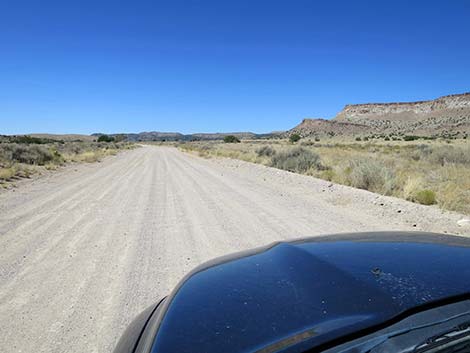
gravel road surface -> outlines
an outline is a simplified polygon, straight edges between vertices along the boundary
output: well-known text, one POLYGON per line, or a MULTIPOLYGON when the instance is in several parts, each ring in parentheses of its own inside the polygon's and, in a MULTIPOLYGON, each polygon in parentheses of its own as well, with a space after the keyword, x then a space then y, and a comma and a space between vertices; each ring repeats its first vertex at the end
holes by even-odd
POLYGON ((462 216, 392 198, 329 183, 325 181, 235 160, 221 159, 206 160, 168 147, 147 146, 111 157, 101 163, 71 166, 49 175, 23 183, 17 189, 0 192, 0 352, 110 352, 124 328, 136 314, 169 292, 183 275, 199 264, 214 257, 280 240, 331 233, 378 230, 426 230, 468 235, 470 229, 457 226, 462 216))

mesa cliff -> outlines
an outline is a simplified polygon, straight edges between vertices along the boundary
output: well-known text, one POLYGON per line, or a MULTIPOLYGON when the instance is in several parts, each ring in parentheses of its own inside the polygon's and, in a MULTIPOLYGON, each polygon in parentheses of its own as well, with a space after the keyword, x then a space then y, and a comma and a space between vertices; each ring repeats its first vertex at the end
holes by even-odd
POLYGON ((433 100, 412 102, 382 103, 352 104, 347 105, 332 120, 312 119, 305 119, 289 133, 298 133, 302 136, 333 135, 382 134, 408 134, 426 136, 450 136, 457 137, 470 135, 470 93, 444 96, 433 100))

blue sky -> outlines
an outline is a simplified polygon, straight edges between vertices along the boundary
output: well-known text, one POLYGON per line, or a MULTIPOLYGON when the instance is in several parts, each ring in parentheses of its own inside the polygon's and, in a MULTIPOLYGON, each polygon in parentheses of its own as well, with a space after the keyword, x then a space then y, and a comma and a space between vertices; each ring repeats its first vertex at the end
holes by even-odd
POLYGON ((0 4, 0 135, 38 132, 69 133, 164 131, 196 132, 241 131, 265 132, 291 128, 306 117, 332 117, 348 103, 403 101, 430 99, 443 95, 470 91, 470 1, 316 1, 312 0, 160 1, 46 1, 2 0, 0 4))

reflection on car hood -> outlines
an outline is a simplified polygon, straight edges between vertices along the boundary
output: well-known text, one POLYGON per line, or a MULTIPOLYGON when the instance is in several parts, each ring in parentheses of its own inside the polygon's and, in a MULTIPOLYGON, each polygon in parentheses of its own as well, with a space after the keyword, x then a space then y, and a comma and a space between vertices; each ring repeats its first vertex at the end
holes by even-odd
POLYGON ((463 238, 417 233, 367 233, 351 236, 343 235, 317 238, 289 243, 278 243, 253 253, 242 254, 237 258, 223 259, 197 269, 185 279, 169 298, 165 314, 161 320, 152 352, 245 352, 252 351, 273 352, 281 350, 292 352, 320 346, 351 333, 370 328, 391 320, 415 307, 470 293, 470 241, 463 238))

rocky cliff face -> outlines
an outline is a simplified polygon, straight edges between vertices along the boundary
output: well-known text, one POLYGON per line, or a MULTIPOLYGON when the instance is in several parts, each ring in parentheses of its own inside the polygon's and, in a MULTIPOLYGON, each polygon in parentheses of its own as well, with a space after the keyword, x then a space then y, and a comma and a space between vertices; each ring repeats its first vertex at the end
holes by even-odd
POLYGON ((392 133, 402 132, 408 134, 412 133, 420 135, 463 134, 468 134, 470 131, 470 93, 445 96, 434 100, 426 101, 398 103, 377 103, 346 105, 344 109, 332 120, 334 121, 365 125, 379 132, 392 133))
POLYGON ((360 121, 363 119, 382 120, 385 118, 395 120, 419 120, 424 119, 431 115, 433 116, 466 115, 470 114, 470 92, 464 94, 444 96, 434 100, 413 102, 393 103, 378 103, 358 104, 346 105, 344 109, 335 117, 335 120, 342 121, 360 121))
POLYGON ((350 136, 376 134, 401 134, 431 136, 449 136, 462 137, 470 134, 470 93, 443 96, 435 100, 398 103, 375 103, 347 105, 333 120, 315 119, 305 119, 297 126, 290 130, 286 134, 298 133, 303 137, 328 135, 329 136, 350 136))

